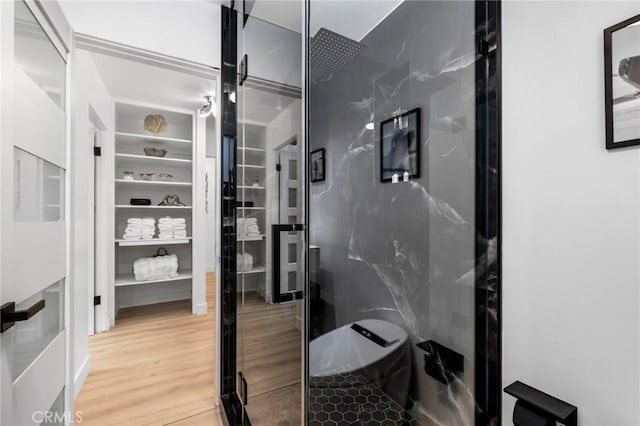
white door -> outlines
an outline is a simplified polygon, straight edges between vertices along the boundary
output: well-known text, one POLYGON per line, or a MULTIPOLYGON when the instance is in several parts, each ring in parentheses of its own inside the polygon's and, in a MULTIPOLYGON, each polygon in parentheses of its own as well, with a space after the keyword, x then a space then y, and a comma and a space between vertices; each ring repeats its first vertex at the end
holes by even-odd
POLYGON ((0 234, 2 243, 0 251, 0 304, 2 308, 0 342, 1 363, 0 370, 1 425, 64 424, 71 420, 64 412, 69 403, 65 394, 67 337, 66 332, 67 289, 66 274, 66 246, 67 234, 65 214, 67 168, 66 117, 66 49, 57 35, 65 32, 51 26, 56 20, 45 14, 49 6, 19 0, 14 2, 0 2, 1 91, 0 120, 1 137, 0 141, 1 187, 0 234))

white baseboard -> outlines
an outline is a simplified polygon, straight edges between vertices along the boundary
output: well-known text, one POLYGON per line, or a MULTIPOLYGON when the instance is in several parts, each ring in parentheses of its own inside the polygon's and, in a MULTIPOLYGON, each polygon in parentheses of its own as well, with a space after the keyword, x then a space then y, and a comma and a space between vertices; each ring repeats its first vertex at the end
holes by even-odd
POLYGON ((192 310, 193 308, 193 313, 197 315, 203 315, 207 313, 208 306, 206 302, 202 303, 200 303, 193 305, 192 310))
POLYGON ((80 368, 75 374, 74 383, 74 400, 76 399, 85 381, 89 374, 90 370, 90 360, 89 355, 87 355, 80 368))

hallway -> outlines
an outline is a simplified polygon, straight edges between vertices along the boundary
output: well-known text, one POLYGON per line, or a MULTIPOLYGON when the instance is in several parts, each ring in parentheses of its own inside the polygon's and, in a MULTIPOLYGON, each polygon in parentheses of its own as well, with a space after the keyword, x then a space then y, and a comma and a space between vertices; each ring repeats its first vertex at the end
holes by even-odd
POLYGON ((191 315, 191 300, 173 302, 120 310, 115 327, 109 332, 90 336, 91 371, 76 401, 76 412, 82 415, 83 424, 103 426, 108 425, 220 425, 219 414, 214 404, 215 338, 215 276, 210 272, 207 276, 207 292, 208 314, 200 316, 191 315))

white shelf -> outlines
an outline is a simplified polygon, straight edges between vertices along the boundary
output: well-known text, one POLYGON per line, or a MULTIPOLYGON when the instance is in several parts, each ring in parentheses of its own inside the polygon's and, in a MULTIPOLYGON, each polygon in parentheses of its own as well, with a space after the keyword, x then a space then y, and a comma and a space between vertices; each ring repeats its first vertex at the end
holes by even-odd
POLYGON ((115 135, 117 139, 122 140, 127 140, 140 141, 144 142, 147 141, 158 142, 171 143, 192 144, 192 141, 187 139, 171 138, 143 134, 139 134, 124 132, 116 132, 115 135))
POLYGON ((119 184, 134 185, 140 184, 141 185, 147 185, 168 186, 192 186, 192 182, 187 182, 165 181, 156 181, 136 180, 116 179, 115 182, 119 184))
POLYGON ((265 210, 265 207, 237 207, 238 210, 257 210, 257 211, 261 210, 265 210))
POLYGON ((241 189, 248 189, 263 190, 266 188, 262 186, 239 186, 236 188, 241 189))
POLYGON ((249 152, 263 153, 267 152, 265 150, 260 148, 246 147, 240 147, 237 149, 243 150, 249 152))
POLYGON ((261 235, 251 236, 239 236, 237 237, 237 241, 260 241, 264 239, 266 235, 262 234, 261 235))
POLYGON ((115 282, 115 286, 117 287, 135 285, 144 284, 176 281, 187 280, 192 278, 192 274, 191 270, 185 270, 180 272, 179 272, 177 277, 173 278, 159 279, 155 280, 141 281, 136 281, 133 274, 122 274, 117 276, 115 282))
POLYGON ((237 275, 242 275, 253 274, 262 273, 266 272, 266 269, 263 267, 259 265, 256 265, 250 270, 249 271, 237 272, 237 275))
POLYGON ((185 237, 187 238, 165 239, 154 238, 152 239, 143 239, 135 240, 117 239, 115 240, 117 244, 122 247, 129 246, 140 246, 163 245, 171 245, 188 244, 192 239, 192 237, 185 237))
POLYGON ((126 205, 115 205, 116 210, 117 209, 170 209, 177 210, 192 209, 192 206, 152 206, 154 205, 148 206, 126 205))
POLYGON ((131 160, 138 160, 154 162, 161 162, 188 163, 192 163, 192 160, 188 159, 171 158, 163 157, 158 157, 134 154, 116 153, 115 155, 116 159, 131 160))
POLYGON ((238 167, 256 169, 266 169, 266 167, 264 166, 259 165, 243 164, 239 164, 238 167))

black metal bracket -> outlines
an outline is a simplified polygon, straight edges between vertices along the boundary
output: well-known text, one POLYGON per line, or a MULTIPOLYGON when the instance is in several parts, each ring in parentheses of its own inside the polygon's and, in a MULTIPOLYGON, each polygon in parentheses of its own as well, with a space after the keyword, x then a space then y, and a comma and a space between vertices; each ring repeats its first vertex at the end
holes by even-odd
POLYGON ((272 271, 273 303, 282 303, 303 299, 303 291, 300 290, 296 291, 282 293, 280 288, 281 282, 280 277, 281 273, 280 266, 280 250, 281 246, 279 233, 284 232, 294 232, 303 231, 306 227, 302 224, 272 224, 272 271))
POLYGON ((449 384, 453 379, 456 373, 464 371, 464 356, 448 348, 433 340, 417 343, 417 347, 421 349, 425 352, 424 357, 424 369, 427 374, 444 384, 449 384))
POLYGON ((577 419, 578 409, 577 407, 523 383, 519 381, 517 381, 503 389, 506 393, 518 399, 518 403, 530 411, 537 414, 542 417, 548 418, 567 426, 577 426, 577 419))
POLYGON ((14 326, 16 322, 29 320, 31 318, 45 307, 45 300, 41 299, 25 310, 16 311, 16 302, 10 302, 6 303, 0 307, 0 319, 1 325, 0 332, 4 332, 14 326))

